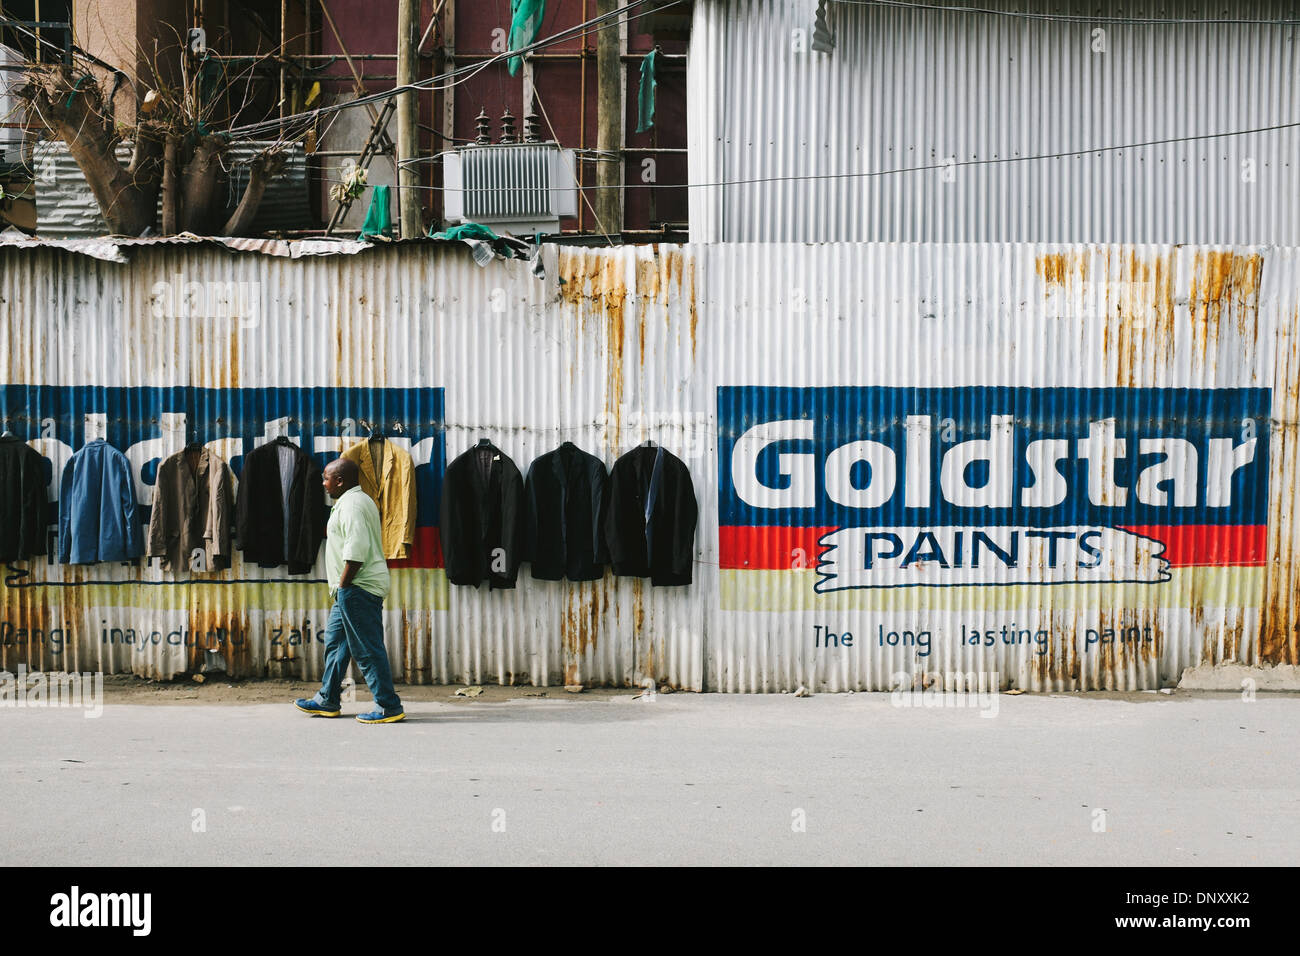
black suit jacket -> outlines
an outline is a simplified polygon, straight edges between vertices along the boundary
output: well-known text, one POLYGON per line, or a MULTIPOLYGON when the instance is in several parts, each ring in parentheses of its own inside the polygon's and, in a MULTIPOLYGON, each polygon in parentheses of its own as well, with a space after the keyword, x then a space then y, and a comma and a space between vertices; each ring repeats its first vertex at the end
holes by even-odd
POLYGON ((295 451, 294 470, 290 489, 288 515, 284 514, 278 450, 282 444, 278 438, 244 455, 236 506, 236 539, 245 561, 255 562, 261 567, 273 567, 288 563, 289 574, 305 574, 311 571, 324 536, 328 513, 322 483, 322 469, 313 458, 296 445, 288 444, 295 451), (286 520, 288 524, 288 551, 286 555, 284 532, 286 520))
POLYGON ((631 450, 618 459, 611 472, 609 487, 610 502, 605 521, 605 538, 615 573, 627 576, 650 577, 653 585, 686 585, 691 583, 694 557, 694 535, 697 518, 697 505, 688 468, 680 459, 658 446, 643 446, 631 450))
POLYGON ((46 480, 42 456, 17 436, 0 437, 0 561, 21 560, 46 553, 48 518, 46 480))
POLYGON ((486 579, 491 588, 514 588, 524 548, 523 534, 524 520, 523 481, 517 466, 505 453, 491 443, 481 442, 456 458, 447 467, 443 479, 440 519, 443 553, 448 579, 452 584, 476 586, 486 579))
POLYGON ((545 580, 597 580, 603 576, 608 557, 604 541, 603 521, 605 514, 607 472, 602 460, 581 450, 571 442, 565 442, 559 448, 536 459, 530 467, 525 484, 526 517, 525 538, 525 558, 530 561, 533 578, 545 580))

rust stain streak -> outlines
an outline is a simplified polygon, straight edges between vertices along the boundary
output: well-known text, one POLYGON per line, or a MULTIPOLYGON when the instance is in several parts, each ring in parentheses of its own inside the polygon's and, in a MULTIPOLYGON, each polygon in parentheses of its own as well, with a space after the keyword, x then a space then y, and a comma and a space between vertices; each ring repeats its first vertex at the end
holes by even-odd
POLYGON ((239 339, 242 332, 242 327, 237 319, 232 322, 229 337, 230 347, 227 362, 227 385, 231 388, 238 388, 240 379, 239 371, 240 351, 239 339))
POLYGON ((689 322, 692 360, 697 356, 697 334, 698 318, 696 288, 696 263, 693 257, 688 262, 689 289, 687 298, 689 311, 689 322))
POLYGON ((1218 356, 1225 317, 1230 319, 1241 339, 1255 342, 1257 335, 1257 314, 1263 258, 1258 254, 1245 255, 1230 251, 1206 250, 1195 253, 1189 300, 1194 344, 1193 357, 1201 371, 1210 368, 1218 356))
POLYGON ((1036 272, 1044 281, 1045 285, 1065 285, 1068 268, 1068 262, 1065 254, 1055 253, 1042 255, 1036 258, 1036 272))
MULTIPOLYGON (((612 453, 621 444, 622 415, 624 396, 624 365, 627 331, 626 302, 629 294, 624 275, 624 256, 615 254, 606 254, 575 249, 562 251, 559 257, 560 295, 562 300, 577 313, 580 333, 585 333, 587 313, 604 317, 600 327, 604 335, 605 388, 603 412, 607 425, 607 442, 612 453)), ((642 264, 638 263, 637 281, 643 281, 642 264)), ((652 287, 657 289, 657 273, 652 287)))
POLYGON ((603 258, 600 274, 599 301, 606 318, 606 371, 605 418, 613 426, 610 433, 611 452, 616 451, 621 442, 622 416, 624 393, 625 306, 627 295, 620 256, 608 255, 603 258))
POLYGON ((1300 307, 1296 307, 1289 320, 1282 321, 1277 331, 1277 361, 1274 377, 1274 398, 1270 460, 1267 558, 1259 643, 1259 661, 1269 664, 1300 664, 1300 647, 1297 639, 1300 632, 1300 608, 1297 604, 1300 584, 1295 558, 1297 489, 1300 485, 1300 450, 1298 446, 1300 419, 1300 307))

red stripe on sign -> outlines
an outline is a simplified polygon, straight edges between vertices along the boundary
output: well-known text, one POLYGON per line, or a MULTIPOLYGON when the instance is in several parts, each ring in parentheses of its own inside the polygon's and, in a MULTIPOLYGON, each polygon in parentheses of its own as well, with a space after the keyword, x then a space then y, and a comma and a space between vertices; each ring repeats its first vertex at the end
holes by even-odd
POLYGON ((444 568, 444 561, 440 538, 440 528, 436 526, 422 527, 417 526, 414 530, 414 538, 408 559, 392 560, 387 561, 389 568, 444 568))
POLYGON ((719 564, 721 568, 774 569, 812 568, 816 566, 822 549, 818 539, 837 528, 832 527, 814 528, 802 528, 779 526, 725 526, 719 528, 719 564))
MULTIPOLYGON (((1191 525, 1168 525, 1164 526, 1122 526, 1122 530, 1161 541, 1167 546, 1163 556, 1174 567, 1213 566, 1263 566, 1267 561, 1267 526, 1191 525)), ((724 569, 761 569, 784 570, 816 567, 822 551, 820 539, 837 527, 800 528, 777 526, 724 526, 719 528, 719 566, 724 569)))
POLYGON ((1172 567, 1217 566, 1261 566, 1266 563, 1267 549, 1267 525, 1167 525, 1163 526, 1124 526, 1121 530, 1162 541, 1166 546, 1164 557, 1172 567))

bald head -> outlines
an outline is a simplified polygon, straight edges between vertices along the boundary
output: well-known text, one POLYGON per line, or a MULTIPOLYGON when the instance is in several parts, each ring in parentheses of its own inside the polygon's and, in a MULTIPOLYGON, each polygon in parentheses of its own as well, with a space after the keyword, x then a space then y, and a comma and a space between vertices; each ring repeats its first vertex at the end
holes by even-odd
POLYGON ((324 470, 323 481, 326 492, 332 497, 336 498, 359 483, 359 468, 353 460, 341 457, 330 462, 324 470))

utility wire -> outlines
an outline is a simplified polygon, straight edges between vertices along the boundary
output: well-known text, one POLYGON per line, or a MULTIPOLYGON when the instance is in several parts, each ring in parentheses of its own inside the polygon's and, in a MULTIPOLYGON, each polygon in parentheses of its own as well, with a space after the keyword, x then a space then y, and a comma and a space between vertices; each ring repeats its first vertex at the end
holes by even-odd
MULTIPOLYGON (((617 25, 621 18, 629 22, 644 16, 646 11, 633 16, 624 16, 651 0, 631 0, 626 6, 592 18, 544 39, 520 48, 503 52, 472 66, 461 67, 444 74, 353 99, 349 101, 320 107, 310 111, 229 129, 225 132, 231 136, 250 136, 297 121, 310 120, 341 110, 384 100, 405 92, 448 90, 490 66, 507 58, 546 48, 569 39, 585 30, 595 31, 617 25), (435 85, 447 80, 457 80, 444 86, 435 85)), ((653 8, 654 13, 681 3, 685 0, 669 0, 669 2, 653 8)))
MULTIPOLYGON (((267 120, 228 130, 229 135, 255 135, 268 129, 274 129, 298 119, 306 118, 313 122, 318 117, 357 106, 384 101, 404 92, 425 90, 443 91, 467 81, 493 64, 517 52, 522 52, 567 39, 563 34, 529 46, 520 51, 508 51, 473 65, 459 68, 415 83, 357 97, 349 101, 321 107, 306 113, 267 120), (440 81, 451 79, 461 77, 444 86, 432 85, 440 81)), ((608 14, 599 19, 609 18, 608 14)), ((646 0, 635 0, 640 3, 646 0)))
MULTIPOLYGON (((628 183, 610 186, 579 186, 580 190, 619 189, 648 189, 721 188, 733 186, 791 182, 869 178, 877 178, 902 174, 977 166, 996 165, 1058 159, 1104 153, 1289 130, 1300 129, 1300 121, 1223 132, 1174 137, 1132 143, 1080 148, 1057 152, 1023 156, 955 161, 885 170, 764 177, 701 183, 628 183)), ((485 192, 512 191, 512 186, 480 190, 485 192)), ((419 186, 414 188, 442 190, 440 186, 419 186)))
MULTIPOLYGON (((611 248, 614 244, 597 211, 582 188, 580 173, 575 169, 574 184, 578 189, 580 197, 590 211, 599 230, 611 248)), ((559 139, 557 132, 551 122, 538 92, 534 89, 533 94, 554 140, 558 143, 559 139)))

